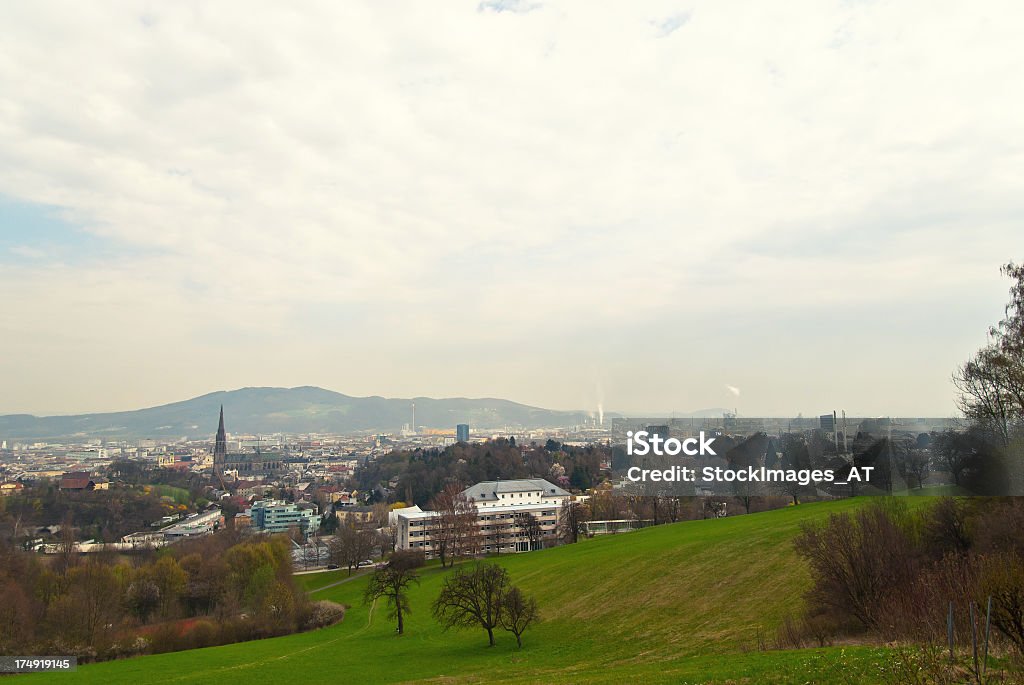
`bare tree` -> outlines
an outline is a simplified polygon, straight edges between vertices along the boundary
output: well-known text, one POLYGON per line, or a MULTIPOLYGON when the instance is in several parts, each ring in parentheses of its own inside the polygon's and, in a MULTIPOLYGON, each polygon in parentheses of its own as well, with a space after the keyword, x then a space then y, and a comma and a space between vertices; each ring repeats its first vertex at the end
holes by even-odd
POLYGON ((590 509, 585 503, 574 501, 566 501, 560 509, 559 520, 559 529, 563 540, 568 543, 574 543, 578 541, 580 535, 584 533, 586 521, 591 520, 590 509))
POLYGON ((397 528, 394 526, 384 526, 376 534, 375 541, 382 558, 395 550, 397 543, 397 528))
POLYGON ((357 568, 360 562, 371 556, 374 548, 374 541, 371 531, 357 528, 353 523, 347 523, 338 529, 329 547, 329 556, 331 563, 347 567, 349 576, 355 568, 357 568))
POLYGON ((445 580, 440 594, 433 604, 433 613, 444 629, 480 626, 487 632, 490 646, 495 645, 493 629, 500 625, 502 610, 502 600, 509 587, 508 573, 504 568, 496 564, 484 562, 477 562, 468 568, 459 568, 445 580))
POLYGON ((595 489, 595 491, 588 501, 594 519, 601 520, 606 520, 619 518, 619 502, 609 489, 595 489))
POLYGON ((666 517, 669 523, 675 523, 682 519, 683 512, 682 501, 680 497, 674 496, 665 497, 664 509, 666 513, 666 517))
POLYGON ((453 564, 456 557, 464 555, 471 555, 477 552, 479 544, 477 524, 477 509, 474 503, 465 497, 459 484, 451 482, 432 500, 432 507, 435 512, 434 523, 433 543, 443 566, 453 564))
POLYGON ((916 480, 918 489, 923 488, 923 481, 927 476, 930 469, 931 459, 930 453, 926 450, 909 447, 903 456, 903 467, 906 478, 916 480))
POLYGON ((320 542, 317 538, 313 538, 308 542, 302 545, 301 558, 304 569, 314 568, 318 566, 320 561, 320 556, 321 546, 320 542))
POLYGON ((1024 265, 1009 263, 1002 267, 1001 272, 1015 281, 1010 289, 1011 299, 1005 309, 1005 318, 989 330, 992 341, 980 350, 954 374, 953 381, 959 393, 958 403, 965 416, 975 425, 991 433, 1004 446, 1024 431, 1024 265))
POLYGON ((541 548, 543 539, 543 530, 539 521, 535 516, 528 512, 520 512, 515 515, 515 523, 518 528, 521 535, 526 537, 529 543, 529 549, 533 551, 541 548))
POLYGON ((65 515, 60 531, 61 535, 59 549, 59 558, 58 567, 65 573, 77 563, 76 542, 72 517, 70 511, 65 515))
POLYGON ((511 522, 506 518, 504 514, 495 514, 489 523, 491 540, 496 553, 500 555, 508 539, 512 537, 513 527, 511 522))
POLYGON ((502 597, 502 610, 499 616, 499 621, 502 627, 515 635, 518 647, 522 648, 522 635, 531 624, 540 621, 536 600, 523 594, 518 588, 513 586, 502 597))
POLYGON ((407 593, 408 587, 413 583, 419 584, 420 578, 416 569, 423 565, 424 559, 422 552, 402 551, 394 552, 385 566, 375 571, 371 576, 364 594, 364 603, 371 603, 381 597, 387 598, 390 611, 389 618, 397 618, 396 632, 400 635, 404 634, 404 615, 411 611, 407 593))
POLYGON ((951 475, 955 485, 960 485, 964 475, 975 459, 976 449, 973 441, 968 433, 959 431, 949 430, 938 434, 933 441, 933 449, 938 461, 951 475))

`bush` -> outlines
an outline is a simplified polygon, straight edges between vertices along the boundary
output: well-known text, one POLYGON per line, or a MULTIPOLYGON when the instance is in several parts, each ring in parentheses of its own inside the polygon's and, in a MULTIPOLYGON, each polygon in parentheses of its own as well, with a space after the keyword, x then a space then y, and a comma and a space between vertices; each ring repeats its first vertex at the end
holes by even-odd
POLYGON ((1024 653, 1024 565, 1021 558, 1014 553, 1004 553, 987 557, 981 559, 978 597, 979 603, 992 596, 992 624, 1013 643, 1019 652, 1024 653))
POLYGON ((325 627, 344 620, 346 606, 330 601, 323 600, 312 603, 304 623, 304 629, 313 629, 325 627))
POLYGON ((795 541, 797 552, 809 562, 813 583, 807 597, 811 606, 833 612, 839 617, 852 619, 868 630, 879 627, 887 610, 887 601, 893 594, 906 588, 917 576, 919 568, 918 554, 914 544, 913 526, 904 506, 895 502, 876 501, 851 514, 832 515, 825 525, 805 524, 795 541))

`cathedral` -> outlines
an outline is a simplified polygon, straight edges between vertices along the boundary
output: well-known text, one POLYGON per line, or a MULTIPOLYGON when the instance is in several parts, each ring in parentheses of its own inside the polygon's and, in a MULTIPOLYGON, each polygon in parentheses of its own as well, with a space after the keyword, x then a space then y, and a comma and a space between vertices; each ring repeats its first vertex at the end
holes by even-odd
POLYGON ((237 479, 247 479, 277 475, 284 471, 283 454, 279 452, 263 453, 258 449, 248 453, 228 453, 224 417, 223 405, 221 404, 219 422, 213 451, 214 471, 217 477, 222 479, 226 473, 235 472, 237 479))

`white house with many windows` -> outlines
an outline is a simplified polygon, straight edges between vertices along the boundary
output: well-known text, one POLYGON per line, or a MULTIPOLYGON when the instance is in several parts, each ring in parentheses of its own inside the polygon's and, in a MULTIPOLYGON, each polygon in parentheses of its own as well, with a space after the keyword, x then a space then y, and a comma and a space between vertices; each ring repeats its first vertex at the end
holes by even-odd
MULTIPOLYGON (((479 550, 484 553, 523 552, 541 548, 545 541, 556 538, 560 509, 571 494, 544 479, 523 479, 519 480, 481 482, 463 491, 463 495, 476 506, 479 550), (524 516, 531 516, 536 523, 532 530, 524 516)), ((439 519, 436 511, 408 511, 398 510, 396 516, 396 548, 422 551, 429 557, 435 556, 434 535, 439 519)))

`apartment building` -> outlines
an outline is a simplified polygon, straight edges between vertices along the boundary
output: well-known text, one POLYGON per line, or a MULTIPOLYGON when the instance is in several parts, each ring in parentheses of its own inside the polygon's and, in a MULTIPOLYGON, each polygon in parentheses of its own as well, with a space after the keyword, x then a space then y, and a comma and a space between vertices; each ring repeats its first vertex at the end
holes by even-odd
MULTIPOLYGON (((523 479, 519 480, 481 482, 463 491, 463 495, 475 505, 477 513, 477 534, 480 551, 484 554, 533 551, 556 537, 560 510, 570 493, 543 479, 523 479)), ((438 512, 426 511, 399 510, 396 514, 396 544, 398 548, 423 551, 427 557, 436 556, 435 534, 439 524, 438 512)))
POLYGON ((307 537, 319 528, 321 521, 321 516, 314 505, 304 503, 298 504, 272 500, 256 501, 245 513, 251 522, 251 526, 258 530, 271 533, 283 533, 293 528, 298 528, 307 537))

